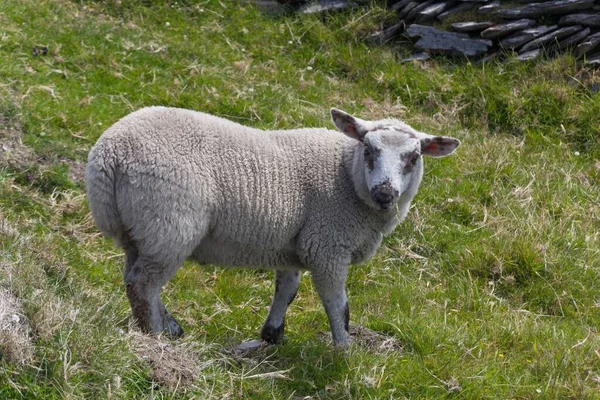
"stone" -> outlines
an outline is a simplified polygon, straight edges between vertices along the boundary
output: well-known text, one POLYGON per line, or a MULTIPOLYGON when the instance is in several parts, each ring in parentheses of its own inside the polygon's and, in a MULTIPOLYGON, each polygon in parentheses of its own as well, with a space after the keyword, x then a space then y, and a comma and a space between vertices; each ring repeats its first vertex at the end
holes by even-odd
POLYGON ((488 28, 495 24, 491 22, 456 22, 451 25, 454 30, 458 32, 479 32, 488 28))
POLYGON ((483 65, 488 63, 494 60, 503 58, 503 53, 498 51, 478 60, 473 64, 476 65, 483 65))
POLYGON ((405 20, 408 21, 412 21, 416 20, 417 14, 422 10, 426 8, 430 5, 436 2, 436 0, 427 0, 415 7, 406 15, 405 20))
POLYGON ((549 15, 562 14, 580 10, 588 9, 593 6, 594 0, 555 0, 538 3, 530 3, 522 7, 514 9, 501 9, 496 11, 496 15, 497 15, 503 18, 512 19, 534 17, 549 15))
POLYGON ((538 48, 533 50, 522 53, 521 53, 517 56, 517 60, 522 61, 528 61, 533 60, 539 57, 541 53, 541 49, 538 48))
POLYGON ((250 340, 237 345, 232 349, 236 353, 244 353, 249 352, 260 349, 265 348, 270 346, 267 342, 260 340, 250 340))
POLYGON ((432 27, 416 24, 412 24, 406 31, 407 35, 412 39, 419 38, 415 45, 416 50, 426 51, 430 53, 435 53, 456 56, 462 56, 473 57, 485 54, 492 43, 490 40, 471 39, 467 34, 441 31, 432 27))
MULTIPOLYGON (((592 66, 600 66, 600 53, 595 54, 588 57, 584 60, 584 64, 592 66)), ((592 84, 592 93, 598 93, 599 88, 600 87, 596 84, 595 88, 592 84)))
POLYGON ((500 46, 506 49, 515 49, 536 38, 550 31, 559 28, 555 25, 551 26, 542 25, 536 27, 527 29, 517 32, 510 36, 504 39, 500 42, 500 46))
POLYGON ((369 36, 366 40, 369 44, 379 45, 383 44, 387 42, 393 38, 401 34, 405 30, 405 25, 404 20, 398 23, 379 32, 377 32, 369 36))
POLYGON ((398 16, 398 17, 402 19, 406 17, 413 9, 419 5, 419 3, 415 1, 411 1, 403 8, 399 11, 398 16))
POLYGON ((500 7, 501 4, 500 1, 494 1, 490 3, 479 7, 478 10, 481 13, 489 13, 496 10, 496 9, 500 7))
POLYGON ((257 6, 260 11, 268 15, 275 16, 282 16, 286 14, 290 13, 295 10, 292 6, 285 4, 279 2, 274 0, 247 0, 248 2, 257 6))
POLYGON ((308 14, 313 14, 318 13, 335 11, 351 7, 355 5, 353 2, 345 0, 321 0, 316 3, 311 2, 301 7, 298 11, 299 13, 308 14))
POLYGON ((533 40, 522 47, 520 51, 526 52, 543 46, 552 42, 557 42, 582 30, 584 28, 580 25, 575 25, 561 28, 550 32, 533 40))
POLYGON ((562 40, 554 47, 560 50, 562 50, 576 46, 578 44, 586 38, 590 33, 590 28, 586 26, 586 28, 577 33, 562 40))
POLYGON ((582 41, 575 49, 575 55, 579 57, 595 49, 600 43, 600 32, 589 36, 582 41))
POLYGON ((390 9, 397 11, 403 8, 409 3, 413 0, 400 0, 390 5, 389 1, 388 3, 388 7, 390 7, 390 9))
POLYGON ((417 23, 427 22, 432 20, 450 6, 455 3, 452 1, 443 1, 445 2, 436 3, 428 6, 417 13, 417 23))
POLYGON ((438 21, 442 21, 444 20, 452 15, 453 15, 460 12, 469 11, 476 7, 476 3, 461 3, 449 9, 448 10, 443 12, 437 16, 438 21))
POLYGON ((595 14, 572 14, 566 15, 559 20, 559 25, 563 26, 566 25, 573 25, 577 24, 590 27, 600 27, 600 12, 595 14))
POLYGON ((401 63, 405 63, 415 61, 426 61, 430 59, 430 57, 427 53, 419 52, 421 53, 416 53, 406 58, 401 59, 400 61, 401 63))
POLYGON ((481 32, 481 37, 485 39, 496 39, 504 37, 516 31, 517 31, 532 27, 537 21, 530 19, 521 19, 519 20, 510 22, 502 24, 495 25, 481 32))

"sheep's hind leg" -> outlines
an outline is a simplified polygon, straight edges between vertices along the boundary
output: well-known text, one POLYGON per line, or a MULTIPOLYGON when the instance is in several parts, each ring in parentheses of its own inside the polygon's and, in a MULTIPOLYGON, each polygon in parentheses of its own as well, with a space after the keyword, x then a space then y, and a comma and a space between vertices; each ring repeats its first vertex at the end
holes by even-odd
POLYGON ((285 315, 289 305, 293 301, 296 296, 300 281, 301 276, 299 270, 276 270, 275 293, 269 313, 261 331, 261 338, 266 341, 274 344, 281 343, 284 335, 285 315))
POLYGON ((173 317, 166 309, 160 298, 161 287, 170 280, 182 263, 159 263, 141 255, 133 262, 128 258, 124 274, 127 292, 133 315, 141 329, 148 333, 159 334, 164 332, 169 336, 175 338, 183 336, 183 330, 173 317))

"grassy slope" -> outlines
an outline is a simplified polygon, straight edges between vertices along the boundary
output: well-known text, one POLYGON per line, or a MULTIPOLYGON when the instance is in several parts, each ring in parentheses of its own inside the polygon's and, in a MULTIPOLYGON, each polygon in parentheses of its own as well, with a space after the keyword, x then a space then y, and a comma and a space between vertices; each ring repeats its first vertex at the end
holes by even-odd
POLYGON ((20 156, 9 162, 5 151, 0 167, 0 283, 19 300, 34 354, 16 352, 5 332, 0 337, 5 360, 0 361, 0 398, 123 398, 155 396, 278 398, 387 398, 392 397, 597 398, 600 371, 599 300, 600 96, 587 89, 600 80, 596 73, 578 69, 570 57, 530 64, 509 63, 482 67, 435 62, 424 65, 397 63, 396 49, 365 47, 356 36, 375 27, 382 11, 345 13, 323 20, 313 17, 269 19, 252 8, 215 1, 173 2, 172 7, 154 2, 72 2, 64 0, 8 0, 0 14, 0 141, 20 156), (348 285, 353 321, 403 341, 404 353, 375 351, 356 346, 346 354, 336 353, 316 334, 328 330, 327 321, 307 276, 290 311, 286 344, 243 359, 222 353, 221 348, 257 337, 272 290, 272 273, 185 267, 165 289, 165 301, 188 332, 185 340, 170 344, 176 366, 167 372, 158 370, 138 337, 129 333, 128 308, 120 278, 121 252, 97 234, 87 212, 81 181, 68 179, 80 169, 90 146, 106 127, 135 108, 159 104, 198 109, 261 128, 328 125, 328 108, 334 105, 365 117, 398 116, 428 132, 457 136, 465 143, 455 157, 427 162, 425 179, 410 216, 370 263, 352 270, 348 285), (37 44, 49 45, 49 55, 33 57, 30 49, 37 44))

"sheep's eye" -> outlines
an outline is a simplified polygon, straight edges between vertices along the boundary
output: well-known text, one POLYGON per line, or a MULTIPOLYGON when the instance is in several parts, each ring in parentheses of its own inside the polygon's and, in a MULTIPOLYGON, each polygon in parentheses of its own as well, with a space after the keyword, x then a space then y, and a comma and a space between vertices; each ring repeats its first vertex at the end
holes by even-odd
POLYGON ((420 154, 415 154, 411 157, 410 162, 410 164, 413 166, 415 166, 420 156, 420 154))
POLYGON ((365 147, 364 152, 364 157, 367 158, 371 157, 371 153, 368 147, 365 147))

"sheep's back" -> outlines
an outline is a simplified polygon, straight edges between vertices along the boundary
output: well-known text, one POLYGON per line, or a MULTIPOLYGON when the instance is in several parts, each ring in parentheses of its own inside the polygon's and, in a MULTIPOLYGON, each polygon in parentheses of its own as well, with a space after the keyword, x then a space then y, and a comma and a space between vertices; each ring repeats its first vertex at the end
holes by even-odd
MULTIPOLYGON (((102 140, 118 142, 113 148, 118 148, 121 170, 125 180, 155 202, 166 201, 177 204, 174 208, 167 205, 162 210, 181 214, 179 220, 193 223, 208 220, 210 239, 225 244, 245 246, 259 250, 263 248, 273 250, 288 248, 302 225, 315 190, 335 194, 335 180, 341 172, 341 157, 337 154, 345 136, 331 131, 310 129, 268 132, 246 127, 227 120, 206 114, 180 109, 153 107, 140 110, 124 118, 107 131, 102 140), (200 219, 190 217, 187 213, 203 213, 200 219)), ((133 213, 145 209, 153 212, 151 206, 138 203, 129 205, 133 213)), ((149 220, 151 216, 144 216, 143 220, 149 220)))

